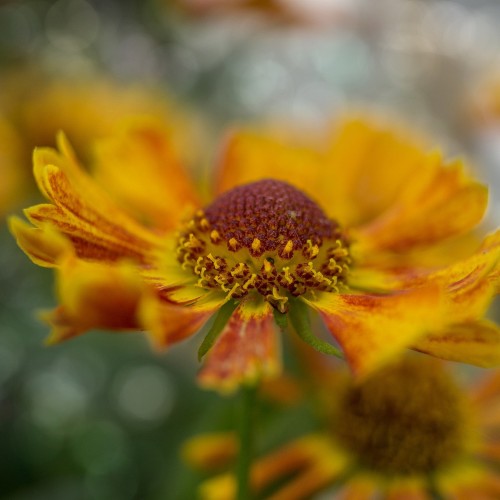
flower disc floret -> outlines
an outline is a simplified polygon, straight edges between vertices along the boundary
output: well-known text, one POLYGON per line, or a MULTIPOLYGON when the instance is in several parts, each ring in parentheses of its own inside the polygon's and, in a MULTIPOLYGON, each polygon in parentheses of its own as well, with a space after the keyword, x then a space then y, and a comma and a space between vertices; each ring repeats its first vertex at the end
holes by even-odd
POLYGON ((299 296, 314 290, 332 292, 337 292, 345 283, 350 261, 348 242, 338 222, 328 218, 317 204, 298 189, 284 182, 275 180, 263 180, 235 188, 224 193, 205 209, 198 211, 179 236, 177 247, 178 260, 184 269, 190 269, 198 278, 198 286, 209 289, 220 289, 235 299, 241 298, 252 292, 262 295, 270 304, 281 312, 287 311, 288 296, 299 296))

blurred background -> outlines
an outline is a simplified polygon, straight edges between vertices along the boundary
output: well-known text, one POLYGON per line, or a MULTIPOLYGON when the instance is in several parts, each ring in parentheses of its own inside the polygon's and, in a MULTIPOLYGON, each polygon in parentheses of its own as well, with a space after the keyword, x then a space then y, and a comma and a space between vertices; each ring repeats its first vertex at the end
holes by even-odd
MULTIPOLYGON (((30 153, 35 145, 53 145, 55 130, 64 128, 83 159, 90 154, 88 142, 107 133, 123 116, 148 113, 165 120, 178 136, 179 146, 197 178, 212 164, 223 130, 236 123, 299 123, 303 130, 314 131, 346 110, 367 108, 395 116, 453 155, 465 155, 492 188, 490 223, 500 217, 500 5, 497 0, 378 0, 334 0, 57 0, 2 0, 0 8, 0 497, 19 500, 64 499, 193 499, 198 477, 181 464, 177 450, 184 439, 199 431, 230 429, 235 402, 196 388, 195 350, 199 340, 189 341, 162 355, 153 354, 143 335, 91 333, 57 346, 45 349, 46 327, 36 319, 36 310, 55 306, 52 272, 33 266, 17 248, 6 228, 5 217, 38 200, 31 177, 30 153)), ((307 409, 299 405, 285 410, 264 405, 261 414, 267 444, 314 425, 307 409)))

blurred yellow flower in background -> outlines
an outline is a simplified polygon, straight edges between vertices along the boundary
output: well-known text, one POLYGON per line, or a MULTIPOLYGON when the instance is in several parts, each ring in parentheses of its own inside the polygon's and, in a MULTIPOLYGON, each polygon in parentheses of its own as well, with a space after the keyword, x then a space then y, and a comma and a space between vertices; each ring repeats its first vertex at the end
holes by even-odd
MULTIPOLYGON (((493 499, 500 497, 500 479, 496 472, 500 458, 499 428, 500 380, 498 372, 488 375, 473 388, 461 387, 442 363, 435 360, 408 357, 395 364, 388 365, 360 383, 355 382, 339 369, 318 368, 322 361, 315 358, 315 379, 310 390, 321 404, 322 429, 316 433, 302 436, 266 454, 254 463, 251 474, 254 493, 270 500, 302 500, 322 491, 335 492, 335 498, 357 500, 375 498, 396 500, 444 498, 448 499, 469 498, 493 499)), ((184 447, 184 458, 194 467, 209 472, 231 464, 238 449, 234 434, 220 434, 194 436, 184 447)), ((206 500, 230 500, 235 498, 235 478, 228 472, 205 481, 200 487, 200 497, 206 500)))
POLYGON ((87 74, 76 76, 63 76, 56 79, 47 76, 41 69, 23 67, 16 70, 6 71, 2 78, 2 86, 0 90, 0 171, 2 175, 2 184, 0 194, 0 217, 22 203, 34 190, 30 169, 33 148, 39 145, 53 146, 56 133, 63 129, 70 137, 78 155, 86 161, 90 156, 94 141, 111 133, 121 121, 129 117, 145 116, 152 117, 162 122, 164 127, 172 126, 172 132, 179 150, 191 155, 192 151, 183 142, 188 135, 192 141, 197 132, 197 126, 179 106, 173 104, 163 91, 150 85, 125 84, 97 74, 87 74))
POLYGON ((318 311, 356 374, 364 377, 409 347, 438 357, 486 366, 500 363, 500 333, 496 324, 483 318, 497 290, 500 232, 489 235, 477 249, 459 258, 457 249, 449 253, 450 245, 461 246, 459 236, 468 234, 482 218, 487 205, 487 189, 471 178, 460 161, 444 162, 439 152, 427 152, 379 123, 353 118, 342 123, 324 147, 317 149, 249 131, 231 133, 220 155, 212 203, 204 205, 182 165, 171 132, 148 120, 125 125, 118 134, 96 142, 91 176, 81 167, 65 136, 59 135, 58 150, 43 148, 35 150, 34 171, 38 186, 49 202, 24 211, 34 227, 14 217, 10 224, 20 246, 36 264, 57 268, 59 307, 44 317, 52 325, 51 343, 67 339, 93 328, 146 330, 155 346, 166 347, 193 334, 213 315, 198 355, 207 359, 199 377, 202 385, 231 392, 240 384, 279 374, 281 369, 280 340, 275 328, 287 329, 288 321, 303 340, 324 353, 339 354, 338 349, 314 336, 307 311, 318 311))

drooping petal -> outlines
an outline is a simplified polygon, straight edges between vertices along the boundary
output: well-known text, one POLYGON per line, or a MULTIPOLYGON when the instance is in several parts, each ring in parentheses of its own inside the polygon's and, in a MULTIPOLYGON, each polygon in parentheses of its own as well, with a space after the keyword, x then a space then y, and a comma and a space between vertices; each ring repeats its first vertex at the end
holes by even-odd
POLYGON ((135 216, 156 228, 165 229, 175 228, 185 215, 193 212, 195 207, 200 206, 200 202, 195 192, 193 183, 189 179, 176 150, 173 134, 153 121, 138 121, 130 124, 115 136, 102 140, 96 144, 96 157, 94 172, 97 182, 109 192, 121 205, 135 216))
POLYGON ((442 359, 461 362, 484 367, 500 366, 500 328, 495 324, 487 320, 454 324, 437 333, 428 335, 420 339, 411 347, 415 350, 429 354, 442 359))
POLYGON ((84 243, 89 241, 91 247, 94 242, 97 246, 108 244, 112 247, 128 250, 123 256, 145 255, 158 243, 158 237, 141 226, 119 209, 99 187, 79 167, 69 146, 63 136, 59 136, 60 148, 64 153, 60 154, 51 149, 36 149, 34 156, 34 171, 37 182, 41 191, 55 205, 40 205, 27 210, 28 216, 35 225, 48 223, 75 240, 83 243, 81 247, 89 249, 84 243))
POLYGON ((270 306, 267 302, 259 302, 256 306, 249 301, 240 304, 228 322, 215 344, 207 354, 205 363, 199 375, 199 381, 202 386, 219 390, 223 392, 230 392, 236 389, 241 383, 252 383, 261 378, 266 378, 278 375, 281 370, 280 347, 270 306))
POLYGON ((42 318, 52 326, 52 332, 48 340, 49 343, 54 343, 74 337, 91 329, 98 328, 113 330, 134 330, 140 327, 137 318, 137 312, 144 288, 141 279, 132 265, 125 263, 118 264, 113 266, 99 263, 89 263, 72 257, 65 260, 58 269, 57 282, 58 295, 61 305, 51 312, 44 314, 42 318))
POLYGON ((16 217, 9 218, 9 227, 11 232, 15 237, 18 245, 28 256, 35 264, 44 267, 54 267, 63 256, 72 253, 72 248, 70 242, 53 229, 48 227, 42 229, 33 227, 16 217))
POLYGON ((352 369, 356 375, 365 376, 396 356, 426 334, 432 326, 442 319, 441 295, 437 287, 424 287, 410 291, 383 296, 369 295, 357 295, 321 294, 316 300, 307 302, 313 307, 319 310, 329 330, 341 346, 352 369))
POLYGON ((216 310, 223 304, 224 298, 217 294, 209 294, 205 293, 203 297, 197 297, 192 303, 185 305, 165 302, 156 294, 149 294, 142 301, 138 315, 141 326, 148 332, 148 336, 153 346, 158 349, 164 349, 196 333, 216 310))
POLYGON ((452 236, 466 233, 478 224, 484 215, 488 200, 487 188, 476 182, 465 173, 463 165, 458 161, 445 167, 439 154, 432 154, 427 157, 426 163, 408 182, 393 205, 378 218, 357 230, 356 237, 362 246, 365 246, 365 252, 387 250, 396 252, 407 251, 413 247, 431 244, 452 236))

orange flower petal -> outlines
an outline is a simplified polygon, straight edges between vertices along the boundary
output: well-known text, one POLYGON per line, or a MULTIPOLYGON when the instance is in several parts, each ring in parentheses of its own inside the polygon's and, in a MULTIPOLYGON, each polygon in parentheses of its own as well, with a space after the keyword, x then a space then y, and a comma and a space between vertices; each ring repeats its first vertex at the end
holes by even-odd
POLYGON ((307 454, 311 454, 309 465, 296 472, 291 479, 270 496, 268 500, 300 500, 310 497, 330 485, 344 473, 345 473, 349 464, 349 459, 344 453, 330 445, 330 443, 322 436, 321 441, 315 442, 305 442, 305 454, 304 458, 307 458, 307 454), (307 450, 312 446, 312 449, 307 450))
POLYGON ((198 302, 188 306, 184 306, 167 303, 159 298, 155 295, 151 294, 145 298, 141 304, 139 314, 139 320, 141 324, 148 332, 148 337, 155 348, 160 349, 166 348, 196 333, 215 311, 222 305, 223 301, 218 294, 206 294, 202 299, 198 298, 198 302))
POLYGON ((201 204, 194 190, 194 186, 183 168, 178 154, 174 146, 174 136, 154 121, 133 121, 117 135, 98 142, 96 146, 96 160, 93 171, 96 179, 121 205, 146 222, 157 228, 173 229, 186 214, 191 212, 201 204))
POLYGON ((385 490, 385 500, 432 500, 432 497, 427 492, 427 486, 425 481, 423 478, 420 480, 409 480, 405 481, 401 480, 391 482, 385 490))
POLYGON ((412 348, 418 351, 426 353, 443 359, 462 362, 483 367, 491 367, 500 365, 500 328, 492 322, 485 320, 473 322, 456 324, 448 326, 443 332, 430 334, 414 343, 412 348))
POLYGON ((324 180, 330 191, 329 204, 335 205, 335 212, 331 214, 343 224, 351 226, 371 219, 391 206, 402 188, 414 172, 419 168, 425 157, 423 150, 419 146, 421 141, 408 133, 401 133, 388 127, 382 122, 371 119, 352 117, 345 117, 333 131, 328 149, 324 180))
POLYGON ((28 256, 34 263, 43 267, 54 267, 63 256, 72 253, 72 248, 70 242, 65 238, 51 228, 45 228, 41 229, 33 227, 16 217, 9 218, 9 227, 11 232, 15 237, 18 245, 28 256))
POLYGON ((380 496, 380 480, 370 475, 361 473, 355 475, 344 485, 341 488, 338 492, 338 496, 340 500, 372 500, 380 496))
POLYGON ((322 208, 328 212, 331 199, 324 194, 325 181, 323 177, 325 159, 320 153, 308 148, 289 143, 280 139, 249 131, 236 131, 229 136, 224 147, 219 164, 219 171, 216 186, 216 193, 221 193, 238 185, 244 184, 271 177, 274 179, 289 182, 297 186, 322 205, 322 208))
POLYGON ((159 238, 138 224, 119 209, 78 166, 69 145, 63 136, 59 136, 60 147, 65 154, 60 154, 50 149, 36 149, 34 156, 34 171, 36 180, 42 193, 54 203, 54 208, 50 209, 47 205, 41 205, 28 210, 29 217, 37 225, 44 222, 49 222, 64 233, 67 231, 70 237, 79 238, 84 241, 90 235, 95 235, 95 239, 117 245, 136 253, 145 254, 157 243, 159 238))
POLYGON ((436 321, 441 320, 441 295, 436 287, 425 287, 407 292, 384 296, 368 295, 347 295, 321 294, 316 301, 308 301, 310 305, 320 311, 329 330, 340 344, 353 371, 360 376, 365 376, 399 354, 427 332, 436 321))
POLYGON ((53 311, 45 314, 42 318, 54 328, 47 342, 55 343, 80 334, 90 329, 99 328, 115 330, 135 329, 139 328, 137 317, 138 306, 144 290, 141 280, 136 271, 131 265, 124 263, 113 266, 97 263, 89 263, 73 258, 67 258, 58 269, 57 283, 58 293, 61 305, 53 311))
POLYGON ((225 392, 230 392, 236 389, 241 383, 251 383, 262 377, 266 378, 278 375, 281 369, 279 353, 280 349, 273 318, 269 304, 265 302, 256 307, 243 302, 238 307, 232 316, 216 342, 206 356, 205 364, 199 375, 199 381, 202 386, 219 390, 225 392))
POLYGON ((235 460, 238 453, 239 445, 237 437, 234 432, 215 433, 201 434, 189 439, 183 444, 181 452, 183 460, 193 468, 203 471, 212 471, 224 468, 232 464, 235 460))
POLYGON ((439 154, 428 155, 426 163, 407 184, 392 207, 372 222, 358 230, 356 235, 368 252, 374 249, 382 250, 403 251, 418 245, 427 245, 455 235, 466 233, 479 223, 485 212, 488 200, 487 188, 471 179, 464 171, 463 165, 459 161, 444 168, 439 154))

